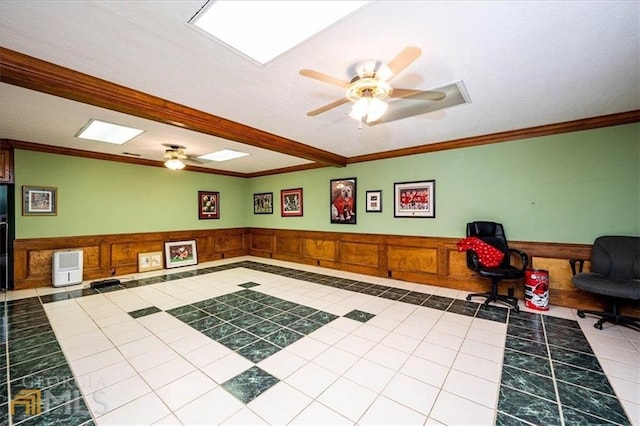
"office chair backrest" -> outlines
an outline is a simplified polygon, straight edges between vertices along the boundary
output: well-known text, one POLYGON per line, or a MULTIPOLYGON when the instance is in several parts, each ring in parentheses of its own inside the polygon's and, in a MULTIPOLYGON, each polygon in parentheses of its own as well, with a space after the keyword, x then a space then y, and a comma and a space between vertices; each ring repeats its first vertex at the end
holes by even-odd
POLYGON ((592 250, 591 263, 591 271, 606 277, 623 280, 634 279, 640 279, 640 237, 620 236, 603 236, 596 238, 592 250))
POLYGON ((510 257, 508 245, 502 224, 493 222, 483 221, 477 221, 475 222, 467 223, 467 237, 476 237, 498 249, 505 254, 502 265, 509 265, 510 261, 510 257))

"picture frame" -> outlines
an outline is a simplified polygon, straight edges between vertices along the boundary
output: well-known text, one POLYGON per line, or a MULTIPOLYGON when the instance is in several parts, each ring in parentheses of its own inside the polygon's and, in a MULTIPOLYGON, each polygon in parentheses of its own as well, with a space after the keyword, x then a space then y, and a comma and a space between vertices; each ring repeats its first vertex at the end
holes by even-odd
POLYGON ((357 179, 353 176, 352 178, 330 179, 330 222, 334 224, 356 224, 357 188, 357 179))
POLYGON ((200 220, 207 219, 220 219, 220 196, 219 192, 205 191, 198 191, 198 206, 199 218, 200 220))
POLYGON ((289 189, 281 190, 281 217, 303 216, 303 188, 293 188, 289 189))
POLYGON ((23 200, 22 205, 22 216, 53 216, 57 215, 58 204, 57 189, 56 187, 37 186, 22 186, 22 196, 23 200))
POLYGON ((366 192, 366 212, 377 213, 382 213, 382 190, 370 190, 366 192))
POLYGON ((394 217, 425 218, 436 218, 435 201, 435 180, 424 180, 426 181, 406 182, 394 183, 394 217))
POLYGON ((186 240, 184 241, 165 242, 164 246, 165 250, 165 265, 167 269, 172 268, 193 265, 197 265, 198 262, 197 257, 197 249, 195 240, 186 240))
POLYGON ((162 251, 154 252, 138 253, 138 272, 144 272, 158 270, 163 268, 162 255, 162 251))
POLYGON ((254 193, 253 198, 254 214, 273 214, 273 192, 269 192, 265 193, 254 193))

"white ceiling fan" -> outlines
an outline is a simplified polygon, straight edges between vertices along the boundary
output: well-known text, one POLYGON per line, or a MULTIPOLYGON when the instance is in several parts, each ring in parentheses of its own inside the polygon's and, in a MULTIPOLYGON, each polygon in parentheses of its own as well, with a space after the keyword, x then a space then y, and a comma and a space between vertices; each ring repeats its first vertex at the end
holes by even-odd
POLYGON ((357 75, 349 81, 342 80, 317 71, 306 69, 299 70, 301 75, 338 86, 346 90, 344 97, 307 113, 307 115, 312 117, 330 110, 344 104, 351 102, 352 106, 349 115, 361 123, 364 122, 371 125, 398 120, 416 115, 450 106, 450 102, 444 102, 449 94, 449 85, 441 90, 430 91, 392 87, 389 81, 416 60, 421 54, 420 47, 410 46, 401 51, 394 59, 387 63, 370 60, 359 64, 356 68, 357 75), (438 102, 442 102, 442 106, 438 106, 438 102))

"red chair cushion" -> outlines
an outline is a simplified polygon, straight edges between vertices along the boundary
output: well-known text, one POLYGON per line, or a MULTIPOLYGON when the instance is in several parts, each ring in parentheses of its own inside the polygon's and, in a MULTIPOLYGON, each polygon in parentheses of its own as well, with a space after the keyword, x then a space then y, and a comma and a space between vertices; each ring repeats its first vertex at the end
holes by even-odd
POLYGON ((480 264, 488 268, 498 267, 502 262, 504 258, 504 253, 496 248, 476 237, 467 237, 457 242, 457 248, 459 252, 468 250, 472 250, 477 253, 480 264))

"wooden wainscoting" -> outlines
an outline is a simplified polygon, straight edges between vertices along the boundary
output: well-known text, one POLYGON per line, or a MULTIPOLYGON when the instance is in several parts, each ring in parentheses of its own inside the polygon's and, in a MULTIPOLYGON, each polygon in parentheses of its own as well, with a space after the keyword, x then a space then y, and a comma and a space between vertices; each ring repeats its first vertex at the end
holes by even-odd
POLYGON ((14 290, 52 285, 52 257, 55 250, 83 249, 83 279, 88 280, 106 278, 114 274, 120 276, 138 271, 138 253, 161 251, 164 256, 164 242, 171 241, 196 240, 198 262, 203 262, 244 255, 248 254, 249 248, 248 228, 235 228, 231 229, 222 229, 107 235, 49 238, 19 239, 14 242, 14 290))
MULTIPOLYGON (((490 288, 490 281, 474 274, 466 267, 466 254, 457 250, 456 243, 460 238, 416 237, 392 235, 344 233, 256 228, 251 228, 249 254, 253 255, 359 273, 476 292, 484 292, 490 288)), ((592 245, 514 241, 510 241, 510 247, 521 249, 530 255, 530 268, 547 270, 549 274, 549 297, 552 305, 583 309, 607 309, 606 300, 575 288, 571 281, 572 274, 569 259, 590 259, 592 245)), ((506 281, 500 284, 500 291, 505 293, 512 287, 517 298, 524 299, 524 279, 518 282, 506 281)), ((623 305, 623 311, 635 315, 640 315, 638 304, 623 305)), ((590 264, 586 261, 584 270, 588 272, 590 264)))

